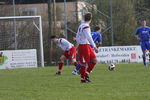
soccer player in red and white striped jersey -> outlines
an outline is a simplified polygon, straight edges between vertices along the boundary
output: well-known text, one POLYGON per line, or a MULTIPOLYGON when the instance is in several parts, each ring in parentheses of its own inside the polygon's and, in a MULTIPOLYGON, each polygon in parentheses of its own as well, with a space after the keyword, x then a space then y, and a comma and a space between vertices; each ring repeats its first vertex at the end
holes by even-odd
POLYGON ((91 23, 92 19, 92 14, 90 13, 88 13, 84 15, 84 20, 85 22, 80 25, 78 29, 78 31, 76 35, 76 39, 77 43, 79 46, 78 45, 79 60, 81 64, 80 72, 81 74, 81 82, 83 83, 90 82, 89 78, 89 74, 92 70, 96 64, 97 63, 96 54, 94 53, 94 49, 97 54, 98 50, 92 38, 91 34, 91 30, 89 24, 91 23), (86 64, 88 64, 88 66, 86 69, 86 64), (93 49, 91 47, 92 45, 93 49))
POLYGON ((57 75, 61 75, 63 64, 64 66, 64 60, 67 59, 72 59, 72 61, 75 67, 76 65, 77 67, 78 63, 76 60, 76 49, 73 44, 68 41, 67 40, 63 38, 59 38, 54 35, 55 36, 51 36, 51 40, 55 43, 64 51, 60 58, 60 62, 58 63, 59 67, 58 65, 58 71, 56 73, 57 75))

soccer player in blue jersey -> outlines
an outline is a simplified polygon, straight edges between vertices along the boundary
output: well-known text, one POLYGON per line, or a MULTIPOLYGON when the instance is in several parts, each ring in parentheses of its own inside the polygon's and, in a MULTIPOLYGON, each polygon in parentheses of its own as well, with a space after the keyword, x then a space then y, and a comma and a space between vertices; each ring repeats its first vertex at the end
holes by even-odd
MULTIPOLYGON (((143 63, 145 67, 146 65, 146 52, 149 51, 150 53, 150 27, 147 26, 146 24, 147 24, 146 20, 142 20, 141 23, 141 27, 137 28, 137 29, 135 33, 135 35, 136 39, 140 41, 141 48, 143 52, 143 57, 142 55, 143 59, 143 63)), ((150 59, 150 54, 149 57, 150 59)))
MULTIPOLYGON (((102 36, 100 32, 101 32, 101 28, 98 26, 97 25, 94 29, 94 32, 91 32, 91 35, 93 40, 97 47, 97 48, 101 46, 102 44, 102 36)), ((73 71, 72 74, 77 75, 79 70, 81 66, 77 66, 73 71)), ((74 40, 76 40, 75 37, 74 40)))
POLYGON ((101 28, 98 26, 97 25, 94 29, 94 32, 91 32, 91 33, 93 40, 97 47, 100 47, 102 44, 102 36, 100 32, 101 32, 101 28))

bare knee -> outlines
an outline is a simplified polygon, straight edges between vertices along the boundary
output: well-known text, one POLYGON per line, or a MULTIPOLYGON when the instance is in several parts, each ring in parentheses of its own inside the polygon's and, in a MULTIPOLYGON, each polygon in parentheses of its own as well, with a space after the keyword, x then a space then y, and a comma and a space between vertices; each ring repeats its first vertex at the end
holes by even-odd
POLYGON ((76 59, 72 59, 72 63, 75 63, 76 61, 76 59))
POLYGON ((146 56, 146 51, 147 53, 146 49, 144 52, 143 50, 143 56, 146 56))
POLYGON ((64 62, 65 58, 66 60, 65 56, 61 56, 60 58, 60 62, 64 62))

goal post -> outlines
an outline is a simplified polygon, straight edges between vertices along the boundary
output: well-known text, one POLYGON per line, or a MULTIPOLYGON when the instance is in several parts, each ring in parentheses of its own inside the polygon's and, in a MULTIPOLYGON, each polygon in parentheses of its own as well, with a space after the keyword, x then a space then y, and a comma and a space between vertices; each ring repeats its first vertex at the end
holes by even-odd
POLYGON ((42 26, 42 21, 41 16, 10 16, 6 17, 0 17, 0 50, 14 50, 16 44, 16 49, 35 49, 37 50, 37 54, 38 66, 44 67, 44 56, 43 43, 42 26), (16 28, 16 32, 15 34, 14 26, 14 24, 16 28))

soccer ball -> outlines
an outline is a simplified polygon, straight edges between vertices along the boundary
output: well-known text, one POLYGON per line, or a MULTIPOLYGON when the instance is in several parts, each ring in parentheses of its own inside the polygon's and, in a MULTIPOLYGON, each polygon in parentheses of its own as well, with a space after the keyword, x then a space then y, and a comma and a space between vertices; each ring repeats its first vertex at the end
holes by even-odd
POLYGON ((115 64, 112 63, 108 65, 108 69, 111 71, 115 70, 115 64))

